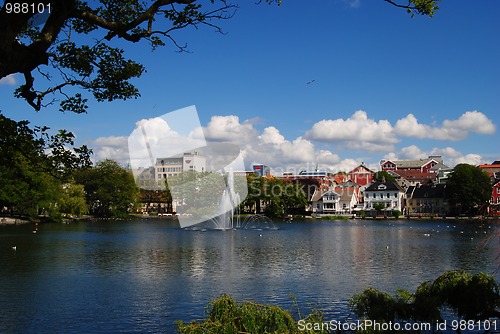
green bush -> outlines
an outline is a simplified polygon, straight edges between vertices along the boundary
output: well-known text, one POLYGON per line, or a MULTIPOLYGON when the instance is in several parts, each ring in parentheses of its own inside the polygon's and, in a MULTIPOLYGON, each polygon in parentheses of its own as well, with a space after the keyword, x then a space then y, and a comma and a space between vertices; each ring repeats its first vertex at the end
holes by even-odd
MULTIPOLYGON (((230 334, 253 333, 258 334, 273 333, 277 334, 320 333, 328 333, 325 331, 299 331, 297 323, 289 312, 277 306, 259 304, 252 302, 244 302, 240 304, 236 303, 230 296, 224 294, 207 305, 207 318, 201 322, 193 321, 189 323, 185 323, 181 321, 176 321, 178 333, 185 334, 230 334)), ((322 313, 316 310, 314 310, 305 320, 306 322, 317 323, 322 321, 322 313)))
POLYGON ((397 210, 394 210, 392 213, 393 217, 398 218, 399 218, 400 215, 401 217, 401 211, 397 210))
MULTIPOLYGON (((427 281, 421 284, 413 294, 404 290, 397 290, 395 296, 373 288, 368 288, 360 294, 353 296, 350 301, 351 310, 361 320, 365 319, 385 323, 398 321, 411 322, 433 322, 442 320, 442 310, 452 310, 457 317, 466 320, 484 320, 499 316, 497 310, 500 305, 499 286, 494 277, 485 273, 469 274, 463 271, 448 271, 433 281, 427 281)), ((209 303, 206 310, 207 318, 201 322, 193 321, 189 323, 177 321, 178 333, 185 334, 243 334, 247 333, 258 334, 275 333, 273 334, 328 333, 328 329, 317 328, 323 321, 323 313, 315 309, 303 319, 298 313, 302 326, 300 331, 299 324, 290 312, 276 306, 259 304, 252 302, 244 302, 239 304, 225 294, 209 303)), ((366 333, 377 332, 367 328, 366 333)), ((298 307, 295 301, 294 306, 298 307)))
POLYGON ((446 309, 451 309, 458 318, 466 320, 485 320, 499 315, 496 310, 500 305, 499 286, 494 277, 485 273, 471 274, 461 271, 448 271, 443 274, 433 281, 428 281, 421 284, 413 295, 403 290, 398 291, 395 298, 388 293, 370 288, 352 298, 350 302, 351 308, 358 318, 373 320, 389 323, 397 320, 430 322, 443 320, 441 312, 446 309))

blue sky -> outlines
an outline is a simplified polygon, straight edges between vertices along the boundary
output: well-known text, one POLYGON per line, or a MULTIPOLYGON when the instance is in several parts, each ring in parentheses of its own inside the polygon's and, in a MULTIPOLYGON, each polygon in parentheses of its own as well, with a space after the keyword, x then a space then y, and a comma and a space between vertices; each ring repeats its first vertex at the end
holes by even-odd
POLYGON ((500 24, 496 16, 500 9, 500 2, 487 0, 443 0, 436 15, 432 18, 410 15, 380 0, 317 0, 303 1, 283 0, 282 6, 256 5, 254 1, 242 2, 234 18, 219 23, 226 35, 218 34, 208 27, 180 31, 175 37, 181 43, 187 43, 191 53, 177 53, 172 45, 151 52, 145 44, 126 46, 127 55, 144 63, 148 72, 135 81, 143 96, 137 100, 100 103, 90 100, 88 115, 63 114, 51 107, 36 113, 26 104, 13 98, 13 82, 21 80, 16 76, 0 81, 0 111, 15 120, 28 119, 34 124, 47 125, 54 129, 65 128, 76 133, 78 144, 86 144, 94 148, 96 159, 113 158, 125 163, 127 156, 127 137, 139 121, 192 105, 196 106, 207 139, 229 141, 240 145, 247 163, 260 162, 275 168, 307 168, 319 164, 320 168, 334 171, 351 169, 363 161, 375 170, 382 158, 403 159, 423 158, 430 154, 441 154, 449 166, 464 162, 476 164, 500 160, 498 127, 500 123, 500 24))

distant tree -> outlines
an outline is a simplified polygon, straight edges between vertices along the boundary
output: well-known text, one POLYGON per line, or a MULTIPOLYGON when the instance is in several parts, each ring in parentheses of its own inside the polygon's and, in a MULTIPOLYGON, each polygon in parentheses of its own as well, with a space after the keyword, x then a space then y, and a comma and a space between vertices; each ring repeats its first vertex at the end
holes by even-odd
POLYGON ((264 213, 271 217, 279 217, 287 213, 290 209, 304 207, 307 203, 307 198, 301 185, 291 182, 286 182, 279 178, 271 177, 263 177, 256 175, 252 175, 247 178, 248 193, 247 197, 242 203, 242 207, 251 207, 255 208, 256 213, 261 213, 261 203, 264 207, 264 213))
POLYGON ((172 211, 172 197, 170 192, 167 187, 167 190, 162 190, 140 189, 139 196, 139 201, 144 204, 153 205, 152 210, 156 212, 161 212, 161 207, 165 205, 167 213, 172 211))
POLYGON ((85 198, 85 191, 83 185, 74 183, 75 182, 70 182, 62 185, 61 187, 62 189, 60 198, 58 200, 59 208, 59 212, 65 214, 74 215, 80 217, 88 212, 88 209, 85 198))
POLYGON ((469 164, 457 164, 454 168, 446 183, 446 195, 451 209, 454 214, 464 214, 473 215, 483 213, 487 208, 491 195, 492 186, 490 177, 480 168, 469 164))
MULTIPOLYGON (((24 82, 15 92, 16 97, 25 99, 36 111, 56 101, 55 93, 59 93, 61 111, 86 112, 88 99, 79 92, 68 88, 75 87, 88 91, 98 101, 136 98, 141 95, 130 80, 141 76, 145 69, 143 65, 137 61, 125 58, 123 49, 116 46, 116 40, 134 43, 145 41, 154 49, 170 42, 180 50, 184 50, 186 46, 177 42, 174 36, 175 31, 191 27, 207 26, 220 31, 218 21, 228 19, 234 15, 237 5, 226 0, 199 1, 195 0, 159 0, 148 2, 137 0, 104 0, 94 1, 72 0, 28 0, 21 2, 13 0, 5 0, 0 12, 0 79, 15 73, 23 74, 24 82), (35 88, 35 81, 45 81, 44 89, 35 88)), ((397 1, 383 0, 392 5, 406 9, 411 15, 418 14, 432 16, 438 8, 437 3, 441 0, 419 0, 397 1)), ((265 0, 265 2, 281 4, 281 0, 265 0)))
POLYGON ((383 182, 388 182, 388 181, 392 182, 396 182, 396 179, 391 174, 386 171, 379 171, 375 173, 373 178, 375 182, 376 181, 383 182))
POLYGON ((96 167, 78 171, 75 176, 76 182, 84 186, 89 213, 101 217, 121 217, 126 216, 133 207, 137 200, 138 192, 132 173, 128 170, 120 166, 115 161, 107 159, 96 164, 96 167))

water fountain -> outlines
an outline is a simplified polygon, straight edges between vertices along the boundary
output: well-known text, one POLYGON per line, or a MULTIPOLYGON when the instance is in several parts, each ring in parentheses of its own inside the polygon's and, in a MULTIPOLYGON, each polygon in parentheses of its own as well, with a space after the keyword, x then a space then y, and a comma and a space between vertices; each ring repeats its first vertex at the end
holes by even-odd
POLYGON ((234 187, 234 175, 232 170, 229 170, 225 178, 225 182, 226 186, 221 197, 217 212, 219 215, 209 220, 214 224, 216 229, 225 230, 231 229, 235 228, 234 219, 236 215, 237 222, 236 226, 239 226, 239 211, 238 206, 240 202, 239 194, 235 192, 234 187))
POLYGON ((268 217, 264 215, 259 214, 255 214, 245 218, 245 219, 241 225, 241 228, 247 230, 259 230, 257 231, 266 230, 277 230, 278 228, 274 222, 268 217))

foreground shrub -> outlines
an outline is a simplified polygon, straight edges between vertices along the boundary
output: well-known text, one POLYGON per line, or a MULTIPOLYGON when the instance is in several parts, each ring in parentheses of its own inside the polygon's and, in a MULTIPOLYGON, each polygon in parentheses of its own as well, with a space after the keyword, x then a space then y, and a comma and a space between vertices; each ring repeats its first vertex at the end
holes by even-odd
MULTIPOLYGON (((230 296, 224 294, 208 304, 207 309, 207 318, 201 322, 193 321, 191 323, 177 322, 178 333, 185 334, 220 334, 263 333, 286 334, 309 333, 328 333, 325 331, 299 331, 297 323, 289 312, 277 306, 259 304, 252 302, 244 302, 240 304, 236 303, 230 296)), ((322 321, 322 314, 318 311, 314 311, 305 319, 306 322, 317 323, 322 321)))
POLYGON ((426 281, 419 286, 414 294, 399 289, 395 297, 385 292, 370 288, 352 298, 350 302, 351 308, 358 318, 388 323, 397 321, 414 322, 422 321, 432 323, 443 320, 443 311, 451 311, 458 319, 469 320, 486 320, 492 318, 498 318, 499 314, 497 309, 500 305, 500 299, 499 286, 494 277, 485 273, 471 274, 462 271, 448 271, 443 274, 433 281, 426 281))

